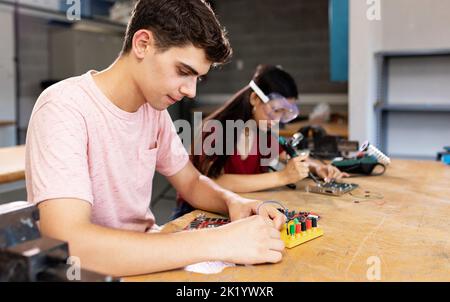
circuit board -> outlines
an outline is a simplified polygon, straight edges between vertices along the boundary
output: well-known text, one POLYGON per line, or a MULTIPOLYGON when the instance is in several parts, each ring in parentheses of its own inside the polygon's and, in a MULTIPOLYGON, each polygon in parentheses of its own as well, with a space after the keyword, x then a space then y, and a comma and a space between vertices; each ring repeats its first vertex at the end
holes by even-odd
POLYGON ((318 221, 320 216, 310 212, 299 212, 291 211, 293 212, 286 211, 286 215, 287 219, 281 230, 281 237, 285 244, 286 248, 292 248, 299 245, 319 237, 323 235, 324 233, 322 229, 318 227, 318 221))
POLYGON ((231 221, 227 218, 216 218, 208 217, 204 214, 199 214, 194 220, 190 222, 188 226, 185 227, 184 230, 200 229, 207 228, 213 228, 221 226, 226 224, 230 222, 231 221))
MULTIPOLYGON (((304 212, 290 211, 282 209, 277 209, 286 215, 286 222, 283 226, 281 232, 281 237, 287 248, 292 248, 323 235, 323 229, 318 228, 317 221, 321 218, 317 214, 310 212, 304 212)), ((218 227, 226 224, 231 221, 227 218, 216 218, 208 217, 204 214, 200 214, 183 229, 188 230, 210 228, 218 227)))
POLYGON ((349 183, 345 183, 331 182, 327 183, 323 182, 324 183, 317 183, 310 185, 306 187, 307 192, 316 193, 335 196, 340 196, 353 190, 359 187, 358 186, 357 184, 349 183))

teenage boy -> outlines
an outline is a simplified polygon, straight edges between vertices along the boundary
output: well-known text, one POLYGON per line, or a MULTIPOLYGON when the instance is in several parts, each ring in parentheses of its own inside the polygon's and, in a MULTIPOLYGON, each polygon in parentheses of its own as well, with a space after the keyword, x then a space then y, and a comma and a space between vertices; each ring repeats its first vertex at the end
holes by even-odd
POLYGON ((41 232, 45 235, 69 242, 71 256, 80 257, 81 267, 118 276, 134 275, 171 269, 206 260, 217 260, 245 264, 281 261, 284 245, 278 232, 285 217, 273 207, 261 207, 260 215, 255 215, 260 202, 243 198, 220 187, 208 178, 203 176, 192 166, 166 109, 185 97, 194 98, 198 79, 207 73, 212 65, 223 63, 231 56, 231 49, 224 31, 209 6, 202 0, 142 0, 137 2, 127 29, 121 54, 111 66, 101 72, 90 71, 83 75, 67 79, 54 85, 42 93, 35 106, 30 121, 26 145, 26 176, 28 200, 39 205, 41 232), (229 215, 234 222, 221 228, 168 234, 149 232, 154 226, 154 217, 149 208, 152 189, 152 180, 155 169, 166 177, 182 196, 196 208, 229 215))

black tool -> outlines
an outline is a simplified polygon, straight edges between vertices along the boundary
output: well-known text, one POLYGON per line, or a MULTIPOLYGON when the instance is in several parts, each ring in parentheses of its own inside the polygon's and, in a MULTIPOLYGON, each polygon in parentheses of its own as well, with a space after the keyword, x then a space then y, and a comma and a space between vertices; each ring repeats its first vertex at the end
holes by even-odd
POLYGON ((349 158, 337 158, 333 160, 331 164, 337 168, 342 172, 353 174, 357 174, 368 175, 376 176, 384 174, 385 170, 386 170, 386 166, 378 161, 376 157, 371 155, 365 155, 361 157, 349 158), (376 167, 381 167, 381 171, 379 168, 376 167), (374 170, 377 168, 377 171, 374 170))
MULTIPOLYGON (((288 141, 285 137, 281 136, 277 137, 280 144, 283 148, 288 154, 291 158, 298 157, 299 155, 295 148, 302 141, 304 137, 301 133, 295 133, 292 138, 292 139, 288 141)), ((313 179, 314 182, 318 184, 321 183, 311 172, 308 172, 308 176, 313 179)))
POLYGON ((348 156, 349 153, 358 151, 359 147, 358 141, 350 141, 340 136, 328 135, 325 130, 325 129, 320 126, 314 125, 311 125, 303 127, 298 131, 303 135, 304 138, 298 147, 301 149, 307 149, 311 151, 310 155, 314 158, 321 159, 332 159, 336 157, 348 156))
POLYGON ((14 281, 16 282, 33 281, 120 281, 116 278, 79 268, 79 278, 75 275, 73 280, 68 272, 72 267, 66 262, 69 258, 69 251, 68 244, 62 241, 46 237, 42 237, 36 223, 39 219, 39 213, 37 207, 29 203, 23 202, 16 202, 0 206, 0 281, 14 281))

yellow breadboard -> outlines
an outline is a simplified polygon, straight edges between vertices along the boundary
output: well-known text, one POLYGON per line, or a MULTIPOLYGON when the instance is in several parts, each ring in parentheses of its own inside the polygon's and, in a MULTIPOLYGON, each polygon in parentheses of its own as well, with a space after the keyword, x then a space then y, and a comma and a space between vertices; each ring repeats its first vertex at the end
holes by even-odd
POLYGON ((285 243, 286 248, 292 248, 299 245, 311 240, 319 237, 323 235, 324 233, 322 229, 320 228, 312 228, 306 231, 300 232, 294 235, 288 235, 287 232, 286 226, 284 226, 281 232, 281 237, 282 239, 285 243))

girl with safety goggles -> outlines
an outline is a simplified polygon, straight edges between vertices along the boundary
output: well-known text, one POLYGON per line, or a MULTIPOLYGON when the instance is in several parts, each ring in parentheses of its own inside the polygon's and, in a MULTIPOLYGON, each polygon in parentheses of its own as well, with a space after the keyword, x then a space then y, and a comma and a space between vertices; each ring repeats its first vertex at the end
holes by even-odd
MULTIPOLYGON (((261 160, 267 157, 261 154, 259 146, 261 142, 261 131, 271 133, 273 127, 279 123, 288 123, 297 117, 299 113, 297 105, 298 90, 295 81, 290 74, 276 66, 259 65, 249 85, 240 90, 224 105, 203 121, 203 127, 210 121, 219 121, 224 131, 222 136, 223 140, 233 134, 227 133, 226 122, 240 120, 247 122, 253 120, 258 127, 257 132, 247 129, 233 138, 235 149, 233 154, 212 154, 206 150, 200 155, 193 155, 191 159, 198 170, 203 174, 213 179, 220 185, 225 188, 238 193, 253 192, 278 187, 297 182, 307 177, 310 171, 322 178, 332 177, 337 178, 343 177, 340 171, 330 165, 325 165, 300 156, 289 160, 281 147, 276 149, 280 151, 274 156, 287 161, 283 170, 269 173, 267 165, 261 165, 261 160)), ((193 209, 190 205, 183 201, 180 196, 178 209, 174 212, 174 217, 180 216, 193 209)), ((268 139, 267 145, 278 144, 277 138, 273 135, 265 135, 263 139, 268 139)), ((218 133, 203 130, 201 137, 203 141, 218 133)), ((225 150, 226 143, 222 142, 225 150)))

